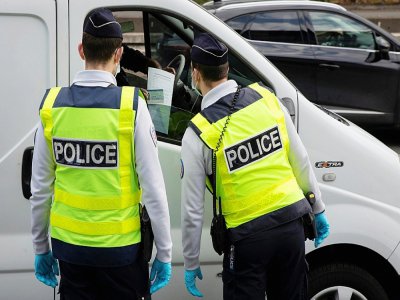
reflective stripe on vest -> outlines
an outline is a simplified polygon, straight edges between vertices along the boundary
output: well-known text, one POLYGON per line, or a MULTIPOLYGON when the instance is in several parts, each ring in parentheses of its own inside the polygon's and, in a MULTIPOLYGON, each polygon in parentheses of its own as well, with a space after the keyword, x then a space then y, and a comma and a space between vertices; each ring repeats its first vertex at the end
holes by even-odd
POLYGON ((139 206, 141 195, 137 175, 135 170, 134 143, 133 139, 135 114, 134 103, 137 99, 137 91, 132 87, 115 88, 115 92, 121 91, 120 108, 103 108, 57 107, 56 103, 68 95, 69 89, 60 94, 61 88, 56 87, 50 90, 40 111, 40 115, 44 128, 44 134, 56 164, 54 190, 54 200, 51 210, 50 220, 52 237, 71 244, 95 247, 119 247, 134 244, 140 242, 140 229, 139 206))
MULTIPOLYGON (((234 228, 256 218, 292 204, 304 198, 303 194, 297 182, 288 159, 289 147, 289 141, 283 112, 280 107, 278 100, 270 91, 256 83, 242 90, 237 103, 246 102, 246 106, 242 107, 233 113, 224 135, 221 145, 216 154, 217 158, 217 196, 222 198, 222 210, 226 220, 228 228, 234 228)), ((195 116, 191 122, 191 126, 205 144, 211 149, 215 148, 230 109, 230 102, 225 102, 220 100, 216 106, 212 105, 195 116), (224 109, 224 116, 217 120, 211 120, 214 109, 224 109)))

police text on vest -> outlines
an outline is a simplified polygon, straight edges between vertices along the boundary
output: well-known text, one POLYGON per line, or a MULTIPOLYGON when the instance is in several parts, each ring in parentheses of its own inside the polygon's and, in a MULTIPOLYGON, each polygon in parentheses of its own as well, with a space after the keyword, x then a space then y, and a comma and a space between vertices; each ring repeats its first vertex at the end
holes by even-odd
POLYGON ((244 167, 269 155, 278 150, 282 149, 282 144, 280 135, 279 130, 277 126, 269 129, 262 133, 240 142, 228 148, 224 149, 225 157, 228 168, 230 173, 244 167))
POLYGON ((117 141, 91 141, 83 140, 63 139, 53 138, 53 145, 54 157, 57 164, 75 167, 88 168, 116 168, 118 165, 118 150, 117 141))

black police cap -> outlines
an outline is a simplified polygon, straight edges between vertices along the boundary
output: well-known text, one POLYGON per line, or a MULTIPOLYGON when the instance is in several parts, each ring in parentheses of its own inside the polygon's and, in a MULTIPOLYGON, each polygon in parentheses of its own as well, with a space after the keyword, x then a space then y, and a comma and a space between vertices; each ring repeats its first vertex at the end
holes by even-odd
POLYGON ((198 63, 203 65, 214 66, 218 66, 223 64, 228 61, 228 48, 222 43, 217 40, 211 35, 207 33, 197 33, 194 38, 193 45, 191 51, 191 56, 192 62, 198 63))
POLYGON ((109 9, 99 8, 92 12, 86 19, 84 23, 83 33, 84 32, 96 37, 107 38, 122 38, 122 32, 120 24, 116 21, 112 13, 109 9))

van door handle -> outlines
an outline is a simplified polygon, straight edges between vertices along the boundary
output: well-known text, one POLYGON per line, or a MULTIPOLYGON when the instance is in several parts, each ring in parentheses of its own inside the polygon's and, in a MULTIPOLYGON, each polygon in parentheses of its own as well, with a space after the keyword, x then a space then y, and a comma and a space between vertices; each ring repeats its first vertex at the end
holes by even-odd
POLYGON ((339 65, 331 64, 319 64, 319 67, 328 69, 329 70, 333 70, 331 71, 335 70, 340 69, 340 66, 339 65))

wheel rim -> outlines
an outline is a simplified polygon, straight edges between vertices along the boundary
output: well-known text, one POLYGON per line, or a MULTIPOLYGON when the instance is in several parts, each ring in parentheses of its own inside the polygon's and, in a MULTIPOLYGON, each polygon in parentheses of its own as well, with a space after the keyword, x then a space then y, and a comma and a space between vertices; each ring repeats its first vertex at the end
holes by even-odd
POLYGON ((343 286, 336 286, 334 287, 330 287, 321 291, 317 294, 310 299, 312 300, 368 300, 367 298, 358 291, 352 288, 343 286))

